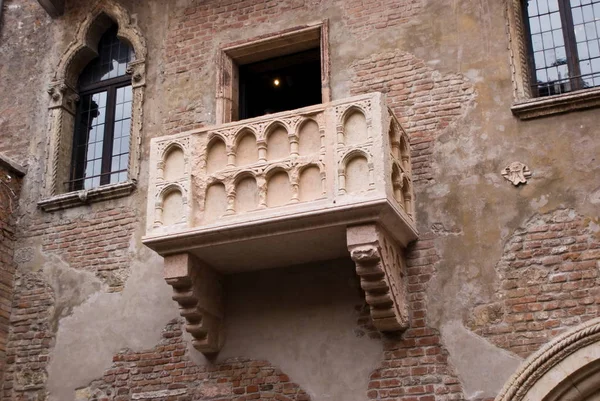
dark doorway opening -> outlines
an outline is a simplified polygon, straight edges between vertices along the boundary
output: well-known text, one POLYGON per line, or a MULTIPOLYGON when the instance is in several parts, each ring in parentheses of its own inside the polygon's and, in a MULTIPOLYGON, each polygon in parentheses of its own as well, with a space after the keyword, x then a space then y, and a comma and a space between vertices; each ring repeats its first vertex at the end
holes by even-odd
POLYGON ((240 119, 245 119, 321 103, 321 72, 320 49, 316 48, 310 50, 239 66, 239 74, 240 108, 239 113, 240 119))

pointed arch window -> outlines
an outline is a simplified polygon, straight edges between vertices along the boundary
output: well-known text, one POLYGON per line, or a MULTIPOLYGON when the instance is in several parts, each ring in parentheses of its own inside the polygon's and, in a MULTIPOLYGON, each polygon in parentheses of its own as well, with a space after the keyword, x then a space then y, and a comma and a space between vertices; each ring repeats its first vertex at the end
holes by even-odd
POLYGON ((75 117, 75 127, 73 141, 73 151, 70 178, 68 185, 70 191, 95 188, 104 185, 125 182, 128 177, 128 173, 132 109, 132 93, 131 77, 126 73, 128 65, 134 58, 133 49, 117 37, 118 26, 114 23, 100 39, 98 46, 98 56, 87 65, 79 77, 77 89, 80 97, 75 117))

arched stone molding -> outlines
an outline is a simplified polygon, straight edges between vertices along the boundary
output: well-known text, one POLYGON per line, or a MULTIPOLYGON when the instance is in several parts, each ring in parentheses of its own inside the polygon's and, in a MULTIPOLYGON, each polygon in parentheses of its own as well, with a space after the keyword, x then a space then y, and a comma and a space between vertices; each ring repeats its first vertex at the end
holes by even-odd
POLYGON ((75 38, 63 53, 56 69, 55 76, 48 88, 49 100, 49 121, 45 178, 44 182, 43 199, 38 204, 42 209, 49 211, 78 205, 87 202, 125 196, 133 190, 139 174, 139 170, 145 78, 145 62, 147 51, 145 40, 135 22, 124 7, 114 0, 97 1, 78 28, 75 38), (97 56, 97 45, 102 35, 113 22, 118 25, 117 36, 131 45, 135 53, 135 59, 129 63, 127 73, 131 75, 133 94, 131 131, 130 136, 130 152, 127 181, 123 183, 107 185, 85 191, 86 197, 79 196, 82 191, 67 193, 68 189, 63 184, 69 180, 76 107, 76 103, 79 99, 77 92, 77 81, 80 74, 87 64, 97 56))
POLYGON ((177 183, 169 183, 157 192, 155 200, 154 227, 160 227, 164 225, 163 210, 164 212, 164 201, 167 196, 174 192, 179 192, 181 196, 183 209, 181 214, 181 218, 177 224, 186 224, 188 219, 189 211, 189 193, 185 187, 177 183))
POLYGON ((371 155, 364 150, 355 148, 347 152, 342 158, 340 163, 338 167, 338 191, 340 195, 346 194, 347 192, 346 184, 347 178, 347 166, 353 159, 358 158, 362 158, 366 159, 368 168, 368 188, 373 189, 375 184, 374 181, 374 168, 373 159, 371 155))
POLYGON ((589 397, 600 389, 600 381, 597 374, 600 370, 600 317, 584 323, 557 337, 528 358, 507 382, 495 401, 589 401, 593 399, 589 397), (596 380, 588 379, 592 376, 596 376, 596 380))
POLYGON ((347 141, 346 134, 344 126, 347 119, 354 113, 361 113, 365 118, 367 129, 366 136, 369 141, 372 137, 372 132, 371 134, 372 124, 371 113, 372 105, 370 100, 366 100, 361 102, 357 102, 350 105, 339 106, 335 108, 336 120, 336 127, 338 146, 343 146, 348 144, 347 141))

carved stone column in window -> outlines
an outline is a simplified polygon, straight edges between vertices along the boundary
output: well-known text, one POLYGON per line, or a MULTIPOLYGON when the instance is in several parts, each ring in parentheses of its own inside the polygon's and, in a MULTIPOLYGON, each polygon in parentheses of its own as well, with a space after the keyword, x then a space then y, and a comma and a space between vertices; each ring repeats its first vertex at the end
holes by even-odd
POLYGON ((74 117, 76 109, 76 103, 79 98, 77 91, 62 81, 62 80, 52 82, 47 91, 50 96, 49 112, 50 110, 49 133, 48 138, 50 151, 47 159, 45 180, 46 186, 46 195, 52 196, 65 191, 60 186, 69 179, 69 169, 70 165, 67 163, 59 163, 63 160, 70 160, 72 151, 72 141, 74 121, 74 117))

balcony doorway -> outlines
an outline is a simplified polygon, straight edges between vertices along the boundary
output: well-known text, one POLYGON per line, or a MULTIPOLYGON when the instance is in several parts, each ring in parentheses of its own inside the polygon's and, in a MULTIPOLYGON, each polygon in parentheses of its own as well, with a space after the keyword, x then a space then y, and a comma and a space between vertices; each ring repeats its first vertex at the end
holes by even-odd
POLYGON ((222 48, 220 54, 217 84, 216 125, 302 107, 330 102, 328 41, 327 20, 319 23, 290 29, 222 48))
POLYGON ((322 103, 321 84, 321 72, 320 49, 315 48, 306 51, 239 66, 239 119, 245 119, 283 111, 296 109, 322 103))

